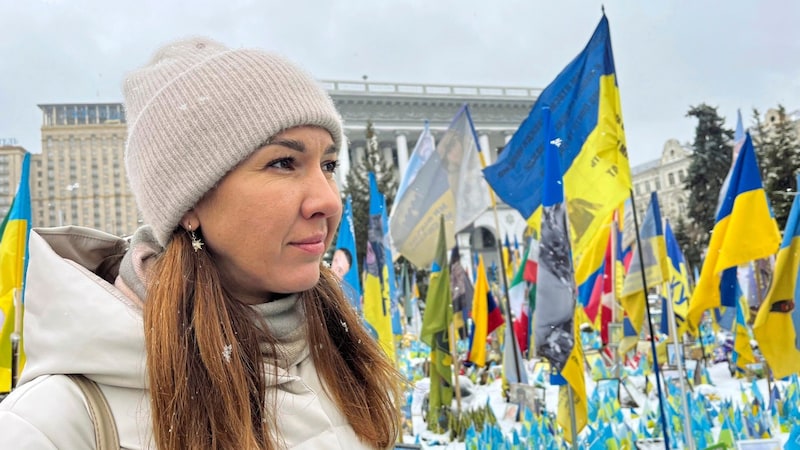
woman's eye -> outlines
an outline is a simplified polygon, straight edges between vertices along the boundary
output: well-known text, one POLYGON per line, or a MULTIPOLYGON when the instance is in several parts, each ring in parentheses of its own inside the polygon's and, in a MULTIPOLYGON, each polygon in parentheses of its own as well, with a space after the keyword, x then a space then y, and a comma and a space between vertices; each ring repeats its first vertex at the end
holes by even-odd
POLYGON ((273 161, 268 164, 268 167, 272 168, 281 169, 289 169, 293 168, 294 164, 294 159, 290 157, 285 158, 281 158, 273 161))
POLYGON ((323 166, 324 170, 334 174, 339 166, 339 161, 337 160, 335 161, 329 161, 324 163, 323 166))

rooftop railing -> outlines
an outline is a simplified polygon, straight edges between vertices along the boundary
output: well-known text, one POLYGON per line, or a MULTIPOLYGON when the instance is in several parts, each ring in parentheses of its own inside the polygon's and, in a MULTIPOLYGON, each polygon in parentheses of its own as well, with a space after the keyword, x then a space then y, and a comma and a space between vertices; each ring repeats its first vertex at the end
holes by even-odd
POLYGON ((460 97, 518 99, 536 99, 543 90, 538 88, 518 87, 478 86, 428 84, 345 81, 320 80, 322 84, 331 95, 340 94, 363 94, 408 96, 409 95, 460 97))

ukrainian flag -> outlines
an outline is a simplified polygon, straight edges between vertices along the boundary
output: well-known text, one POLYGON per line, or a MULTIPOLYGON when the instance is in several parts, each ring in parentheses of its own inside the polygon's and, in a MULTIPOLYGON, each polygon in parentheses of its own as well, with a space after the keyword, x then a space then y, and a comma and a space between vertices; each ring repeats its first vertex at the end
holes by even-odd
POLYGON ((705 310, 721 306, 735 306, 737 280, 736 271, 738 266, 753 260, 773 255, 779 247, 781 240, 779 230, 770 210, 764 190, 749 131, 731 173, 728 189, 718 211, 707 253, 698 282, 690 302, 687 317, 690 328, 697 329, 705 310))
POLYGON ((690 292, 688 277, 688 270, 684 255, 672 231, 668 220, 665 227, 665 236, 667 259, 669 263, 669 289, 670 301, 672 301, 673 309, 678 324, 677 329, 679 335, 683 334, 686 328, 685 324, 688 307, 690 292))
MULTIPOLYGON (((18 314, 22 318, 22 311, 16 311, 14 300, 15 294, 22 302, 24 279, 28 258, 28 237, 31 225, 31 208, 29 178, 30 154, 26 153, 23 160, 21 177, 18 189, 11 208, 4 222, 0 242, 0 322, 3 326, 0 330, 0 392, 7 392, 11 390, 11 377, 12 358, 11 337, 13 332, 22 333, 21 324, 16 324, 16 318, 18 314)), ((24 355, 20 349, 19 370, 24 365, 24 355)))
POLYGON ((631 188, 630 164, 628 159, 619 94, 607 18, 603 16, 587 46, 556 78, 540 95, 530 113, 499 156, 496 163, 484 169, 486 179, 500 198, 520 212, 534 229, 539 227, 543 196, 544 160, 546 131, 543 127, 543 108, 547 105, 552 108, 552 118, 554 131, 562 140, 559 156, 571 229, 572 248, 575 255, 580 255, 609 214, 628 196, 631 188))
MULTIPOLYGON (((798 342, 798 317, 800 313, 797 304, 800 299, 800 284, 797 279, 800 272, 800 196, 795 196, 776 261, 774 276, 768 293, 756 316, 753 332, 760 349, 776 379, 783 378, 792 374, 800 373, 800 342, 798 342)), ((797 180, 800 187, 800 174, 797 180)))
POLYGON ((635 249, 632 261, 624 282, 620 300, 634 330, 635 334, 639 335, 644 319, 647 299, 645 289, 642 282, 642 271, 644 271, 647 288, 658 286, 669 278, 669 270, 666 258, 666 244, 661 219, 658 198, 656 193, 652 192, 649 206, 642 223, 640 233, 640 240, 642 260, 638 257, 639 252, 635 249))
POLYGON ((382 215, 383 209, 383 202, 382 195, 378 190, 375 174, 369 172, 370 188, 370 211, 368 227, 368 236, 364 283, 364 319, 371 328, 381 346, 391 360, 395 360, 394 340, 392 327, 391 304, 387 272, 382 215))

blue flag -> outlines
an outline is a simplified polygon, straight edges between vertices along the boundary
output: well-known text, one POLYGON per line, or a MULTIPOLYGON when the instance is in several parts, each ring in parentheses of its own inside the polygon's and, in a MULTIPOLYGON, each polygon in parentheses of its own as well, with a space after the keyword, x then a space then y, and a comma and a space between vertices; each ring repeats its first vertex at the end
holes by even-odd
POLYGON ((531 111, 497 159, 496 163, 484 169, 485 178, 501 199, 521 213, 533 227, 539 226, 535 215, 542 206, 544 197, 542 181, 545 177, 546 130, 543 125, 544 107, 551 108, 553 128, 563 142, 558 155, 570 217, 575 253, 580 255, 606 217, 629 195, 631 187, 630 165, 628 159, 618 86, 616 76, 608 20, 603 16, 586 46, 539 96, 531 111))
POLYGON ((362 294, 359 276, 359 265, 356 256, 356 246, 355 239, 351 197, 348 195, 346 199, 341 223, 340 223, 336 245, 331 266, 332 270, 340 277, 344 292, 351 304, 360 315, 361 312, 361 298, 362 294))

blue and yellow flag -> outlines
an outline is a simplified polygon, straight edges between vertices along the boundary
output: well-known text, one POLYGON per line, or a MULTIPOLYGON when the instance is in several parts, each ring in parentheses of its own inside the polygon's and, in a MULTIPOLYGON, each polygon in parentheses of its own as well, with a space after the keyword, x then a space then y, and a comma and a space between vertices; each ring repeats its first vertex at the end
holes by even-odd
POLYGON ((426 303, 420 335, 420 340, 431 347, 429 413, 427 422, 429 429, 436 430, 442 408, 450 408, 454 393, 452 381, 453 373, 452 368, 453 360, 450 350, 448 329, 453 319, 450 285, 449 267, 447 259, 445 227, 445 219, 441 216, 435 258, 432 265, 428 290, 426 296, 426 303))
POLYGON ((452 248, 455 243, 455 234, 471 224, 491 206, 490 191, 480 172, 481 166, 476 135, 468 107, 464 105, 457 113, 438 145, 433 149, 433 140, 430 134, 420 136, 424 141, 418 143, 402 181, 390 217, 390 231, 396 250, 418 267, 427 267, 434 259, 436 232, 440 216, 445 215, 447 247, 452 248))
POLYGON ((688 275, 688 270, 684 255, 673 233, 668 219, 665 228, 665 237, 667 260, 669 264, 668 293, 669 293, 677 325, 677 329, 678 335, 682 335, 686 328, 686 318, 690 295, 690 291, 688 275))
POLYGON ((364 318, 370 329, 383 349, 393 362, 395 359, 394 340, 392 326, 391 305, 387 273, 382 214, 383 206, 382 196, 378 189, 374 174, 369 172, 370 186, 370 209, 364 283, 364 318))
MULTIPOLYGON (((5 220, 0 241, 0 322, 3 326, 0 330, 0 392, 7 392, 11 390, 12 369, 12 354, 11 337, 14 332, 22 334, 21 323, 17 323, 17 317, 22 317, 22 311, 17 311, 14 300, 15 296, 19 299, 19 304, 23 305, 24 280, 28 258, 28 237, 31 226, 31 205, 29 180, 30 160, 30 154, 26 153, 23 160, 20 182, 11 208, 5 220)), ((24 366, 24 358, 22 341, 20 341, 20 352, 19 371, 24 366)))
POLYGON ((332 266, 332 270, 341 278, 342 288, 346 296, 356 311, 361 315, 361 298, 362 294, 359 276, 360 273, 357 258, 351 197, 348 195, 345 202, 342 219, 338 230, 336 246, 333 257, 332 266))
POLYGON ((635 333, 638 337, 644 320, 647 299, 642 278, 643 270, 648 288, 660 286, 663 282, 669 279, 669 269, 666 256, 666 244, 662 224, 658 199, 656 192, 652 192, 650 203, 644 217, 640 231, 640 243, 643 262, 639 257, 639 251, 634 247, 632 260, 623 284, 620 301, 629 319, 635 333))
POLYGON ((781 239, 777 224, 770 210, 763 187, 760 173, 750 135, 746 133, 745 141, 734 165, 727 192, 720 206, 699 280, 690 301, 687 317, 691 329, 696 329, 705 310, 721 306, 735 306, 738 266, 753 260, 773 255, 779 247, 781 239))
POLYGON ((500 198, 520 212, 534 229, 539 226, 543 198, 544 160, 546 131, 543 126, 543 110, 546 105, 552 108, 552 121, 556 134, 564 140, 559 155, 570 222, 574 253, 579 256, 609 214, 628 196, 631 188, 630 166, 627 153, 619 93, 615 71, 608 20, 603 16, 587 46, 556 78, 540 95, 530 113, 499 156, 496 163, 484 169, 486 179, 500 198))
MULTIPOLYGON (((776 379, 800 373, 800 344, 798 331, 800 324, 800 309, 798 305, 800 298, 800 284, 797 279, 800 274, 800 196, 795 196, 787 222, 782 242, 776 260, 774 276, 769 291, 756 316, 753 332, 760 349, 776 379)), ((800 187, 800 174, 797 180, 800 187)))
POLYGON ((734 331, 734 347, 732 355, 732 362, 735 368, 737 376, 744 376, 749 365, 756 363, 756 359, 751 344, 751 338, 748 323, 750 315, 746 299, 737 283, 736 293, 738 297, 736 308, 736 317, 734 331))

